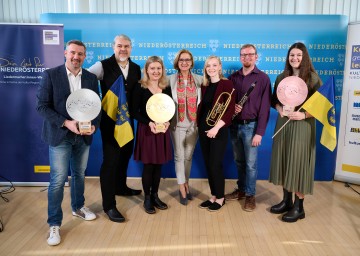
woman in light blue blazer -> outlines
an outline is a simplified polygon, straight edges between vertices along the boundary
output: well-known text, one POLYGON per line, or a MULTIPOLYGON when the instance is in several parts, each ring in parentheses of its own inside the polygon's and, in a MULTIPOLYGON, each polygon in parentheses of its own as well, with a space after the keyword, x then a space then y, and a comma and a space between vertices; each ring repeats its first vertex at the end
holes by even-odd
POLYGON ((197 106, 200 102, 201 89, 200 88, 203 80, 202 76, 192 73, 191 70, 194 66, 193 56, 190 51, 183 49, 178 52, 174 61, 174 67, 178 72, 168 77, 172 92, 172 96, 176 106, 175 116, 172 120, 170 126, 170 132, 174 149, 174 154, 175 168, 179 190, 180 203, 187 206, 188 200, 192 200, 193 196, 190 192, 189 185, 189 179, 192 162, 193 153, 197 142, 198 136, 196 121, 197 106))

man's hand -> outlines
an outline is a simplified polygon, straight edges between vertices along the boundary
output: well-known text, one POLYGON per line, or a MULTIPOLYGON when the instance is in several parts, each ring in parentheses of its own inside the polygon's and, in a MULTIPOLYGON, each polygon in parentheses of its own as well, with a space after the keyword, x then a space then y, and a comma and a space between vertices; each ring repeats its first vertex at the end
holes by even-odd
POLYGON ((77 121, 73 120, 65 120, 64 125, 64 126, 72 132, 76 134, 80 134, 79 130, 78 129, 77 121))
POLYGON ((240 105, 236 104, 235 105, 235 115, 236 115, 241 112, 242 108, 240 105))
POLYGON ((262 136, 261 136, 257 134, 256 133, 252 140, 252 146, 255 147, 260 146, 261 144, 262 136))

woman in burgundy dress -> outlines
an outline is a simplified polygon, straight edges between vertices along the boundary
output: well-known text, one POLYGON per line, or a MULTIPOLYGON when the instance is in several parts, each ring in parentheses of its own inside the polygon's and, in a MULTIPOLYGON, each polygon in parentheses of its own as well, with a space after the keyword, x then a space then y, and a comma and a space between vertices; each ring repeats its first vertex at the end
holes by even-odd
POLYGON ((156 94, 161 93, 168 94, 171 98, 171 90, 166 79, 165 68, 162 60, 156 56, 152 56, 147 61, 143 70, 143 77, 140 82, 136 87, 134 91, 132 104, 133 116, 137 121, 137 130, 134 154, 134 160, 143 162, 144 166, 142 176, 142 183, 145 195, 144 208, 147 213, 152 214, 156 212, 155 207, 164 211, 168 206, 158 198, 158 191, 160 182, 162 165, 172 159, 172 148, 170 136, 168 129, 170 122, 164 124, 165 128, 165 132, 160 132, 156 130, 155 120, 151 120, 146 111, 146 104, 150 97, 156 94))

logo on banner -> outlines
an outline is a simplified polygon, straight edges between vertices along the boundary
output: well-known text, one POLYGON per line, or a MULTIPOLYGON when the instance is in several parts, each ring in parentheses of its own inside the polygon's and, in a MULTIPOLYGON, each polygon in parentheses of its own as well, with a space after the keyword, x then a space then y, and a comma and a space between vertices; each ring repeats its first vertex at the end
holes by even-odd
POLYGON ((43 44, 46 45, 60 45, 60 43, 59 30, 50 30, 44 29, 43 32, 43 44))
POLYGON ((86 54, 86 59, 85 59, 88 64, 91 64, 94 58, 94 51, 87 51, 86 54))
POLYGON ((136 47, 135 43, 135 39, 131 39, 131 47, 134 48, 136 47))
POLYGON ((351 65, 350 69, 360 69, 360 45, 354 45, 352 46, 351 59, 351 65))
POLYGON ((209 47, 211 50, 211 51, 215 53, 217 49, 219 46, 219 40, 210 39, 209 42, 209 47))
POLYGON ((342 66, 340 67, 344 66, 345 60, 345 54, 338 54, 338 62, 339 66, 342 66))
POLYGON ((350 132, 355 133, 360 133, 360 128, 350 128, 350 132))
POLYGON ((360 102, 354 102, 353 104, 353 108, 356 109, 360 109, 360 102))
POLYGON ((167 57, 170 63, 173 64, 174 61, 176 56, 176 52, 168 52, 167 57))
POLYGON ((260 53, 256 54, 258 55, 258 57, 256 61, 256 65, 259 65, 261 63, 262 59, 262 54, 260 53))
POLYGON ((335 82, 335 88, 337 93, 341 95, 342 94, 343 84, 343 79, 336 79, 335 82))

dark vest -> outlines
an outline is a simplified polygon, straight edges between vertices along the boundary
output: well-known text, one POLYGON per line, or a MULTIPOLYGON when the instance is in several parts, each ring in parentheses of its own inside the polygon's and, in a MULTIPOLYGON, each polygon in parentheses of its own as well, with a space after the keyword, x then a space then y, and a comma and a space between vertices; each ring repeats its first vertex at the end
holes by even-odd
MULTIPOLYGON (((104 97, 113 84, 122 73, 122 72, 117 62, 114 53, 111 57, 101 61, 102 65, 104 71, 103 80, 100 80, 102 95, 104 97)), ((140 66, 136 64, 129 59, 129 70, 127 80, 123 76, 123 80, 125 87, 127 100, 128 104, 129 112, 131 111, 132 92, 139 80, 140 80, 141 76, 140 66)), ((106 117, 102 116, 101 125, 103 129, 105 126, 113 130, 115 123, 104 111, 103 113, 106 117)))

